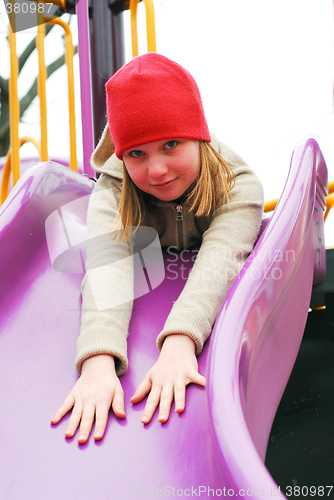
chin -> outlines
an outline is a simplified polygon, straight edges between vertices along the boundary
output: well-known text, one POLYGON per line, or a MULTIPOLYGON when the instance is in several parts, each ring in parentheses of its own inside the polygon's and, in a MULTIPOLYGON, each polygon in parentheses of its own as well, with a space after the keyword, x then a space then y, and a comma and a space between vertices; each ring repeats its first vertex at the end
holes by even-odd
POLYGON ((168 194, 166 193, 165 195, 159 194, 159 195, 155 197, 159 199, 162 201, 173 201, 179 198, 182 195, 176 194, 168 194))

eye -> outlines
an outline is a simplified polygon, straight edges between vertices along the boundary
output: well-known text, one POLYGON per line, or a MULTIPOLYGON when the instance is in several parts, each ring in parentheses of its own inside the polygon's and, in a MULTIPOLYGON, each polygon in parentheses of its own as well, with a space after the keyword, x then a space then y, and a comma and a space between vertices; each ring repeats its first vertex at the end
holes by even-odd
POLYGON ((172 149, 176 147, 178 143, 178 142, 174 140, 169 140, 171 141, 168 141, 165 145, 167 149, 172 149))
POLYGON ((144 154, 143 151, 139 150, 134 150, 130 152, 129 155, 130 156, 135 157, 139 157, 143 155, 144 154))

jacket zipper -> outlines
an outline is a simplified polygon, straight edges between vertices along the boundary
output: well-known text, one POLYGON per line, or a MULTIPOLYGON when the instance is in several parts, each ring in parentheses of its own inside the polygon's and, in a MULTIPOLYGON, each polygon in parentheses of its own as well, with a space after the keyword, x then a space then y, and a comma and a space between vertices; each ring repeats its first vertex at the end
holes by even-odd
POLYGON ((178 230, 179 244, 179 248, 183 248, 182 226, 183 216, 183 208, 181 204, 180 204, 176 206, 176 211, 177 215, 176 219, 178 224, 178 230))

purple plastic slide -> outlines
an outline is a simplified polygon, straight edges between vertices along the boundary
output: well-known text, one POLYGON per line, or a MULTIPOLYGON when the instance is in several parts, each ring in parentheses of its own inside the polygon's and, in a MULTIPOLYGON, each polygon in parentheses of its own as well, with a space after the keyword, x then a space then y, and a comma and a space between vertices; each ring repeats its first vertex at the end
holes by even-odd
MULTIPOLYGON (((21 176, 30 168, 34 166, 40 162, 39 158, 37 157, 25 157, 20 159, 20 174, 21 176)), ((61 165, 69 167, 69 162, 68 158, 62 157, 53 157, 51 160, 61 165)), ((3 168, 7 158, 5 157, 0 157, 0 183, 2 182, 2 178, 3 168)), ((78 170, 81 174, 83 171, 83 165, 81 161, 78 161, 78 170)), ((13 189, 12 188, 12 177, 10 177, 9 182, 9 190, 13 189)))
MULTIPOLYGON (((140 498, 242 496, 268 498, 283 496, 263 464, 271 424, 296 357, 306 320, 313 279, 320 282, 326 272, 322 214, 327 183, 327 169, 316 141, 310 140, 297 146, 284 192, 271 219, 263 224, 262 236, 227 297, 212 334, 199 358, 200 372, 207 375, 207 389, 194 385, 187 387, 187 408, 181 416, 172 411, 168 423, 161 425, 155 415, 150 425, 144 426, 140 421, 145 402, 132 406, 128 400, 158 356, 155 339, 184 284, 197 249, 179 255, 164 253, 165 277, 161 284, 135 300, 129 335, 129 371, 121 378, 125 394, 127 418, 119 421, 111 412, 105 437, 97 443, 91 437, 85 445, 78 445, 75 439, 64 439, 68 416, 56 426, 50 426, 50 419, 78 378, 74 366, 76 341, 79 331, 81 270, 69 266, 66 272, 59 272, 52 265, 66 248, 64 237, 68 228, 77 227, 81 240, 85 229, 87 203, 75 202, 80 198, 86 201, 94 182, 53 162, 36 165, 24 174, 0 210, 1 293, 0 378, 1 479, 0 498, 8 500, 30 499, 39 500, 104 500, 140 498), (57 210, 63 225, 46 238, 45 220, 57 210)), ((67 249, 71 250, 71 240, 67 238, 67 249)))

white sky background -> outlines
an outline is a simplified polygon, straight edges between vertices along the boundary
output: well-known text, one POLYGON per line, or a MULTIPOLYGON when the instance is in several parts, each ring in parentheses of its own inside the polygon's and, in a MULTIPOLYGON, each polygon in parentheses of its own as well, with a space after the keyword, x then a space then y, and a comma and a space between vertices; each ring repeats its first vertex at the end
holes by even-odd
MULTIPOLYGON (((333 46, 333 0, 204 0, 154 0, 156 24, 157 51, 175 60, 191 72, 199 85, 210 129, 224 142, 238 152, 257 173, 264 186, 266 200, 278 197, 283 189, 293 149, 299 139, 310 136, 318 140, 328 166, 330 179, 334 179, 333 46)), ((67 113, 66 69, 62 68, 47 82, 48 104, 49 154, 69 156, 67 113)), ((50 63, 64 49, 60 37, 62 30, 56 27, 48 37, 46 53, 50 63)), ((139 41, 140 54, 146 52, 146 34, 145 7, 143 1, 138 7, 139 41)), ((0 75, 8 76, 8 49, 0 26, 0 75)), ((36 75, 32 61, 20 80, 20 96, 36 75)), ((124 18, 126 33, 126 60, 131 60, 130 14, 126 11, 124 18)), ((326 222, 326 245, 334 244, 334 232, 329 229, 334 226, 334 214, 326 222)), ((34 105, 24 122, 37 122, 39 111, 37 98, 34 105)), ((37 125, 21 125, 20 135, 26 134, 32 128, 32 135, 40 136, 37 125)), ((18 33, 18 51, 20 52, 32 34, 18 33)), ((36 154, 32 146, 23 146, 22 155, 36 154)), ((79 92, 77 92, 77 123, 80 130, 79 92)), ((78 139, 78 157, 82 158, 81 143, 78 139)), ((37 69, 37 55, 34 64, 37 69)))

